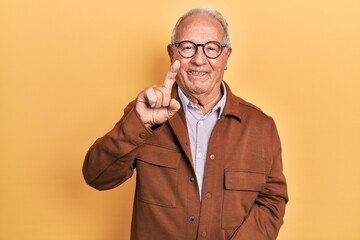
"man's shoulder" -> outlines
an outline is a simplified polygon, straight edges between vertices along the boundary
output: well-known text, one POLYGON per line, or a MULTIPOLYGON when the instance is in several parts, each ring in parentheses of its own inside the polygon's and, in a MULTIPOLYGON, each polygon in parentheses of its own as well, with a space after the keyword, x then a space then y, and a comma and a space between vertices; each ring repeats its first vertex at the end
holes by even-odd
POLYGON ((261 108, 254 104, 248 101, 243 99, 243 98, 236 96, 237 97, 239 102, 241 106, 245 108, 246 106, 249 110, 250 111, 254 111, 265 116, 269 118, 271 118, 271 116, 270 116, 261 109, 261 108))
POLYGON ((239 117, 241 120, 250 119, 248 118, 255 119, 253 118, 260 120, 260 119, 266 121, 273 121, 273 118, 262 110, 261 108, 254 104, 234 94, 230 94, 232 95, 230 99, 232 100, 229 100, 233 103, 229 104, 232 106, 231 112, 235 112, 239 117))

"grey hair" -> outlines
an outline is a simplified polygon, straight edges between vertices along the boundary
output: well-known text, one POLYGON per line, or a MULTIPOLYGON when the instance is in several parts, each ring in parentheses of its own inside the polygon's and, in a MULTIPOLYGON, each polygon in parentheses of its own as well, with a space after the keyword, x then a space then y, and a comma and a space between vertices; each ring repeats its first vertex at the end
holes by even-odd
POLYGON ((228 24, 226 20, 221 13, 216 10, 216 9, 205 7, 198 7, 200 8, 195 8, 190 10, 184 14, 184 15, 179 18, 173 29, 171 37, 171 43, 175 43, 176 41, 177 33, 179 25, 187 18, 196 14, 200 13, 204 13, 214 18, 219 21, 219 22, 223 28, 225 35, 225 44, 228 45, 230 44, 230 37, 228 29, 228 24))

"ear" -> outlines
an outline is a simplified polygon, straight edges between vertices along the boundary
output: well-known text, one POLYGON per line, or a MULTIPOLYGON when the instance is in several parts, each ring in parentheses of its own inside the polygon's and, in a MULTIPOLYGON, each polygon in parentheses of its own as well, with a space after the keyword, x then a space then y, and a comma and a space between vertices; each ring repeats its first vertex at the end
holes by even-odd
POLYGON ((225 52, 226 58, 226 64, 224 70, 227 70, 227 62, 231 54, 232 50, 233 49, 229 46, 230 47, 227 47, 225 52))
POLYGON ((225 53, 228 60, 229 56, 230 57, 232 50, 231 46, 228 46, 226 49, 225 53))
POLYGON ((171 64, 173 61, 173 54, 174 56, 173 48, 171 44, 168 44, 167 47, 167 51, 170 58, 171 64))

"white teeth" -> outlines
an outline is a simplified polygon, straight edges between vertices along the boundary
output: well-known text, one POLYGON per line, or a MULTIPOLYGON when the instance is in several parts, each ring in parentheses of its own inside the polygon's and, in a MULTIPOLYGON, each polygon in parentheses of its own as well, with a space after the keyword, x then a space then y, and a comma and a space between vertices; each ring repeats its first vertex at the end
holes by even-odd
POLYGON ((199 76, 207 74, 206 73, 206 72, 192 71, 189 72, 193 75, 198 75, 199 76))

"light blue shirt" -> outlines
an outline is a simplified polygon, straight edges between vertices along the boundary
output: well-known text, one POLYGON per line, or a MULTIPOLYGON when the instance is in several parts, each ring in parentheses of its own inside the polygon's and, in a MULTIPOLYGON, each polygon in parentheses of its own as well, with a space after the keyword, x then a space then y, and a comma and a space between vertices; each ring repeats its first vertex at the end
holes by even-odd
POLYGON ((189 136, 193 162, 194 167, 200 194, 200 200, 201 196, 205 169, 207 156, 207 152, 209 140, 213 129, 217 121, 219 120, 224 108, 226 101, 226 94, 227 96, 226 88, 222 82, 223 96, 214 107, 211 111, 203 115, 202 111, 195 105, 191 103, 178 86, 178 92, 182 105, 184 109, 186 119, 188 132, 189 136))

